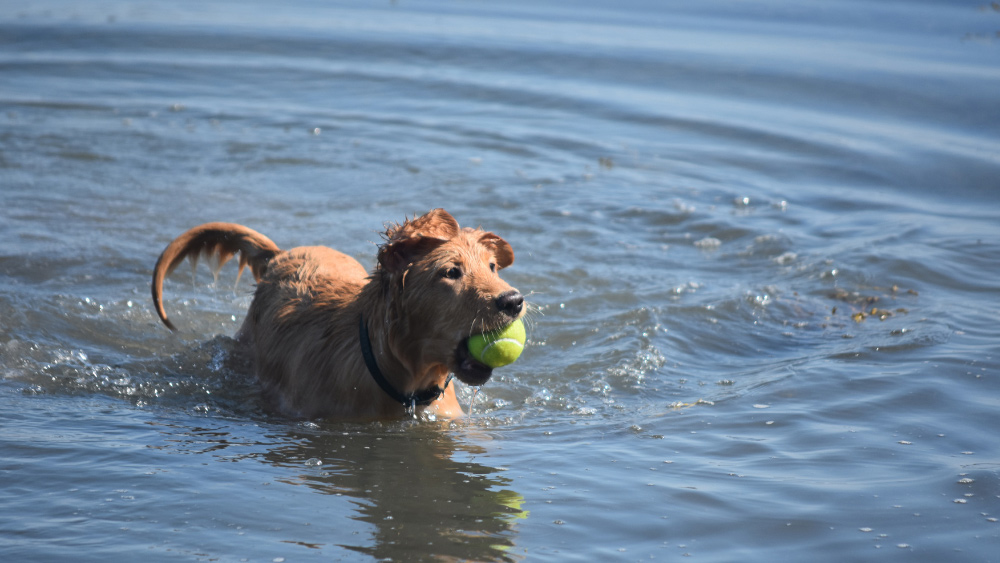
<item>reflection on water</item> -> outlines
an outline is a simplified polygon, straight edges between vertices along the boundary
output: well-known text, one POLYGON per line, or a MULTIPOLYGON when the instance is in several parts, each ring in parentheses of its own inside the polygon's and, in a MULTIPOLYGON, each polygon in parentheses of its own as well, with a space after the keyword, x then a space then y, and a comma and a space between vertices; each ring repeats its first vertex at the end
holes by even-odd
MULTIPOLYGON (((275 485, 306 488, 317 493, 350 499, 346 513, 340 515, 369 525, 364 533, 347 533, 334 521, 315 522, 309 531, 294 529, 281 541, 312 549, 337 546, 382 560, 459 560, 508 561, 520 559, 515 550, 518 523, 530 515, 522 495, 512 490, 513 484, 500 469, 461 459, 473 459, 486 451, 471 441, 463 429, 457 434, 439 423, 413 421, 369 424, 329 423, 302 423, 284 426, 270 425, 264 434, 235 435, 230 427, 219 425, 186 427, 173 423, 150 422, 162 435, 162 444, 152 448, 183 455, 209 456, 219 462, 269 464, 275 466, 275 485)), ((302 506, 273 507, 274 510, 296 510, 308 506, 321 511, 328 510, 328 503, 321 497, 304 500, 302 506)))
POLYGON ((267 462, 287 466, 307 466, 313 469, 290 478, 288 482, 307 486, 324 494, 344 495, 353 498, 358 512, 353 518, 371 524, 374 529, 370 537, 356 542, 336 541, 339 545, 380 559, 440 559, 509 560, 508 551, 515 545, 516 521, 528 514, 521 508, 523 497, 510 489, 513 483, 494 468, 471 462, 456 461, 456 449, 473 456, 483 449, 472 444, 456 442, 450 434, 430 424, 386 424, 383 430, 373 432, 370 427, 354 429, 348 426, 317 426, 313 432, 290 435, 294 444, 273 448, 262 456, 267 462))

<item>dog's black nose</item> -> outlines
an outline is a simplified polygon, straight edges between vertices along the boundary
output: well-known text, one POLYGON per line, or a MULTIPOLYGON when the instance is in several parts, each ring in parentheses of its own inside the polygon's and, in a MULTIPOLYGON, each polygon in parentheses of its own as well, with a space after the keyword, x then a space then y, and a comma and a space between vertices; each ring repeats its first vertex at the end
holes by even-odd
POLYGON ((524 298, 522 294, 516 290, 512 290, 502 294, 497 298, 496 303, 499 310, 512 316, 516 316, 520 314, 524 302, 524 298))

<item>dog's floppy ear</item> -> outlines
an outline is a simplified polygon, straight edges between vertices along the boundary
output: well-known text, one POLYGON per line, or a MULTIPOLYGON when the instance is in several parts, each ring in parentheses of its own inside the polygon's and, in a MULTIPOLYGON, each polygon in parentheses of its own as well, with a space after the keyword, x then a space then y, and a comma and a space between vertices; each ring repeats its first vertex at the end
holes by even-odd
POLYGON ((432 237, 446 240, 456 237, 460 231, 459 225, 453 216, 443 209, 439 208, 430 211, 422 216, 405 222, 399 227, 388 232, 390 240, 398 237, 403 238, 410 238, 416 236, 432 237))
POLYGON ((491 232, 484 232, 479 239, 480 243, 492 250, 497 260, 497 266, 501 269, 510 266, 514 261, 514 254, 511 246, 502 238, 491 232))
POLYGON ((419 256, 426 254, 457 235, 460 231, 459 223, 444 209, 435 209, 420 217, 406 221, 402 224, 388 228, 385 234, 386 243, 379 248, 378 261, 381 267, 390 272, 396 272, 404 269, 419 256))

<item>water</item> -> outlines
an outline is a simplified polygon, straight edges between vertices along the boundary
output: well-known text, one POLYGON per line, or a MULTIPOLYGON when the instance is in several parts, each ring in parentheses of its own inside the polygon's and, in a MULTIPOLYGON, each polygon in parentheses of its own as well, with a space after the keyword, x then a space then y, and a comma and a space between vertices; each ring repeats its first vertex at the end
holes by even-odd
MULTIPOLYGON (((64 561, 150 560, 288 561, 333 560, 746 561, 809 560, 997 561, 1000 557, 1000 333, 995 325, 1000 308, 1000 10, 984 2, 532 2, 202 2, 86 3, 8 0, 0 8, 0 454, 0 555, 5 560, 64 561), (151 313, 148 282, 157 255, 171 238, 202 221, 237 221, 263 232, 283 247, 328 243, 371 266, 381 225, 442 205, 466 225, 483 225, 511 241, 518 259, 504 276, 535 304, 526 352, 475 396, 474 417, 456 423, 291 421, 266 411, 230 340, 250 302, 251 282, 224 268, 217 285, 204 265, 193 282, 183 269, 166 283, 167 309, 181 331, 171 335, 151 313)), ((459 385, 466 406, 474 391, 459 385)))

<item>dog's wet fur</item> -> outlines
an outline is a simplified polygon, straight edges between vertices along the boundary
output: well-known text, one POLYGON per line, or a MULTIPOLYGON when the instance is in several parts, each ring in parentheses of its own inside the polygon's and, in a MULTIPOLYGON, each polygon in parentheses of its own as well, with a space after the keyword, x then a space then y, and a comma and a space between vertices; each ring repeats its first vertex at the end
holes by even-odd
POLYGON ((441 417, 461 416, 453 385, 446 385, 450 374, 469 386, 487 383, 493 370, 470 357, 465 346, 471 335, 501 328, 525 314, 524 297, 499 277, 499 271, 514 263, 513 248, 499 236, 481 229, 462 228, 444 209, 435 209, 420 217, 387 228, 371 275, 353 258, 328 247, 314 246, 280 250, 269 238, 241 225, 230 223, 207 223, 189 230, 168 245, 155 265, 151 293, 157 314, 167 327, 175 329, 165 312, 162 299, 163 279, 187 257, 214 256, 220 266, 238 253, 240 274, 247 265, 258 282, 252 302, 236 338, 249 356, 257 376, 274 407, 290 417, 391 418, 404 416, 408 409, 378 386, 363 359, 360 330, 368 330, 374 359, 391 386, 406 396, 438 387, 445 391, 425 409, 441 417))

